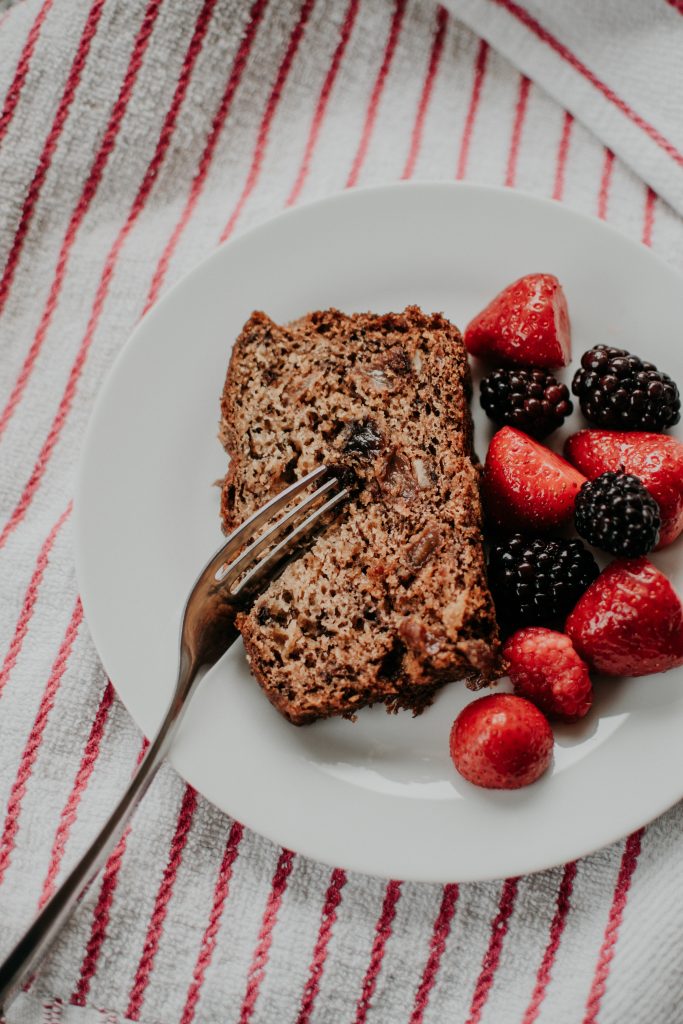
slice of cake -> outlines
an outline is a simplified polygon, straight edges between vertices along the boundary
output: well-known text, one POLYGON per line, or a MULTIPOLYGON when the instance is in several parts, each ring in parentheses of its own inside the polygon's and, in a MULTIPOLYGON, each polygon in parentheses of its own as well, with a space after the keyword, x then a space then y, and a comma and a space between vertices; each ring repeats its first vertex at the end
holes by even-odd
POLYGON ((222 397, 221 438, 231 461, 222 492, 223 527, 228 533, 274 494, 321 463, 351 465, 361 486, 339 515, 238 620, 251 668, 273 705, 296 725, 335 715, 351 715, 365 705, 383 701, 390 708, 424 709, 442 683, 461 678, 476 686, 501 674, 500 644, 493 605, 486 582, 477 469, 473 463, 469 368, 460 333, 445 317, 409 307, 401 314, 347 316, 334 309, 314 313, 281 327, 260 311, 253 314, 235 343, 222 397))

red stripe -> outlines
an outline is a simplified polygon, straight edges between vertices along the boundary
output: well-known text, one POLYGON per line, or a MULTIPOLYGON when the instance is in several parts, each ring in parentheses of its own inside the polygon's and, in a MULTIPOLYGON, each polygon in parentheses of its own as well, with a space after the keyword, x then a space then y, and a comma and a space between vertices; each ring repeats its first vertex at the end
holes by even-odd
POLYGON ((561 200, 564 194, 565 180, 565 172, 569 149, 572 129, 574 121, 573 117, 569 112, 565 112, 564 116, 562 133, 558 150, 554 185, 553 189, 552 198, 557 200, 561 200))
POLYGON ((412 177, 421 145, 425 119, 443 50, 448 21, 448 12, 440 5, 437 9, 436 30, 429 60, 427 72, 420 99, 416 118, 413 129, 409 151, 402 177, 404 180, 412 177))
POLYGON ((197 793, 190 785, 186 786, 174 836, 171 843, 168 861, 158 890, 145 941, 141 958, 137 968, 125 1016, 134 1021, 138 1020, 158 949, 170 901, 197 804, 197 793))
POLYGON ((275 871, 270 892, 263 917, 257 944, 248 973, 246 990, 239 1018, 239 1024, 246 1024, 251 1019, 264 977, 272 941, 272 935, 293 863, 294 854, 288 850, 282 850, 275 871))
POLYGON ((683 15, 683 0, 667 0, 668 3, 676 10, 683 15))
POLYGON ((0 282, 0 313, 4 307, 39 197, 50 166, 60 136, 64 126, 85 66, 91 44, 96 32, 106 0, 93 0, 65 86, 50 130, 46 140, 33 178, 27 192, 19 222, 0 282))
MULTIPOLYGON (((132 825, 129 825, 105 865, 99 896, 93 912, 93 920, 89 937, 79 974, 79 979, 70 1000, 72 1005, 85 1006, 91 983, 97 969, 102 948, 106 938, 111 914, 111 909, 121 867, 132 825)), ((148 741, 144 738, 137 760, 137 765, 139 765, 148 747, 148 741)))
POLYGON ((538 971, 535 985, 530 1002, 523 1018, 522 1024, 533 1024, 537 1018, 551 978, 551 974, 566 924, 567 917, 571 906, 570 902, 577 869, 577 862, 569 862, 565 867, 558 892, 556 910, 550 927, 549 940, 538 971))
POLYGON ((475 122, 480 102, 483 83, 486 71, 487 59, 489 50, 488 45, 485 41, 481 40, 475 60, 472 90, 463 130, 457 164, 456 179, 461 180, 466 176, 470 146, 475 122))
POLYGON ((114 104, 97 153, 92 164, 65 234, 61 247, 48 297, 36 333, 7 403, 0 416, 0 435, 1 437, 22 396, 40 352, 57 305, 67 268, 69 256, 79 229, 88 211, 100 184, 109 158, 114 148, 118 133, 143 60, 162 0, 149 0, 148 4, 135 41, 126 73, 117 98, 114 104))
POLYGON ((642 827, 627 838, 625 845, 604 937, 588 999, 583 1024, 595 1024, 606 987, 608 977, 633 875, 635 871, 641 849, 641 841, 645 831, 642 827))
POLYGON ((522 23, 542 41, 548 45, 566 62, 588 81, 611 103, 634 124, 647 134, 649 138, 673 159, 679 166, 683 166, 683 155, 652 125, 635 111, 573 53, 525 10, 511 0, 490 0, 505 9, 522 23))
POLYGON ((295 1024, 309 1024, 311 1015, 317 998, 333 927, 336 921, 338 908, 342 898, 341 892, 347 881, 346 873, 341 869, 335 869, 332 873, 323 906, 320 926, 307 981, 304 988, 300 1010, 295 1024))
POLYGON ((80 970, 79 980, 69 1002, 74 1005, 85 1006, 91 983, 96 971, 102 947, 107 935, 115 889, 118 881, 118 877, 130 832, 129 825, 107 863, 98 899, 93 912, 93 922, 84 957, 80 970))
POLYGON ((114 689, 109 681, 105 689, 90 732, 72 790, 62 812, 51 852, 49 868, 43 886, 39 905, 41 909, 54 893, 56 879, 64 854, 69 835, 76 818, 81 798, 88 784, 96 763, 109 714, 114 698, 114 689))
POLYGON ((395 9, 382 62, 374 84, 358 149, 354 158, 347 181, 347 187, 351 187, 357 184, 361 169, 365 159, 377 116, 379 104, 386 82, 398 41, 406 6, 406 0, 395 0, 395 9))
POLYGON ((247 201, 258 181, 268 142, 269 133, 290 71, 305 29, 316 0, 304 0, 298 19, 291 34, 285 54, 278 71, 275 83, 267 101, 264 115, 260 124, 251 164, 244 187, 236 205, 220 237, 221 242, 225 241, 231 234, 247 201))
POLYGON ((62 526, 72 511, 72 505, 70 501, 66 508, 50 530, 40 550, 31 579, 27 588, 13 637, 0 670, 0 695, 2 693, 21 651, 30 621, 32 617, 43 577, 48 564, 51 551, 57 536, 62 526))
POLYGON ((22 754, 18 770, 10 793, 2 835, 0 839, 0 885, 4 879, 14 849, 23 800, 60 684, 64 674, 83 616, 80 598, 77 598, 72 615, 49 676, 33 725, 22 754))
POLYGON ((45 1012, 41 1020, 41 1024, 62 1024, 63 1018, 63 1002, 59 997, 55 997, 52 1001, 42 1003, 42 1008, 45 1012))
POLYGON ((422 1024, 424 1014, 438 974, 446 944, 451 928, 452 919, 454 915, 459 894, 459 890, 457 884, 449 884, 444 887, 441 905, 434 924, 430 946, 430 953, 416 995, 412 1014, 410 1018, 409 1024, 422 1024))
POLYGON ((207 927, 203 936, 202 941, 181 1019, 181 1024, 190 1024, 194 1020, 196 1007, 207 970, 212 960, 225 904, 228 898, 233 866, 238 854, 243 834, 243 825, 234 821, 227 841, 215 888, 212 907, 207 927))
POLYGON ((0 535, 0 549, 24 517, 39 486, 53 451, 58 442, 76 393, 77 385, 90 348, 109 289, 120 251, 142 211, 155 183, 172 138, 179 112, 187 91, 193 70, 202 46, 216 0, 204 0, 184 62, 172 101, 165 118, 154 153, 125 222, 110 250, 101 276, 85 334, 70 372, 67 384, 51 427, 28 481, 16 506, 0 535))
POLYGON ((505 186, 514 187, 516 180, 518 155, 520 147, 523 127, 527 109, 530 86, 530 80, 524 76, 520 76, 519 90, 510 144, 505 180, 505 186))
POLYGON ((510 918, 514 908, 518 885, 518 878, 506 879, 503 886, 497 915, 492 921, 490 938, 488 948, 483 960, 481 970, 477 980, 470 1008, 467 1024, 478 1024, 494 981, 496 971, 500 961, 504 939, 507 932, 510 918))
POLYGON ((387 885, 380 915, 376 925, 375 936, 371 952, 369 964, 363 982, 361 995, 357 1005, 355 1024, 365 1024, 381 968, 387 942, 392 932, 392 926, 396 911, 396 907, 401 895, 401 881, 392 880, 387 885))
MULTIPOLYGON (((12 120, 22 92, 30 66, 33 53, 45 19, 52 5, 53 0, 44 0, 27 36, 26 41, 16 68, 14 77, 6 95, 0 119, 0 142, 1 142, 12 120)), ((3 23, 9 13, 9 9, 2 18, 3 23)))
POLYGON ((342 25, 339 42, 335 51, 320 93, 299 171, 287 201, 288 206, 293 204, 298 198, 309 171, 313 154, 327 107, 348 42, 350 38, 360 5, 360 0, 351 0, 342 25))
POLYGON ((244 73, 256 34, 268 4, 268 0, 255 0, 251 10, 248 24, 234 60, 225 90, 214 118, 184 209, 160 258, 155 271, 144 308, 145 313, 156 300, 166 275, 172 257, 197 204, 203 190, 219 138, 232 106, 233 99, 244 73))
POLYGON ((598 198, 598 203, 597 214, 599 218, 606 219, 607 213, 609 195, 611 184, 614 165, 614 153, 610 150, 606 148, 604 159, 598 198))
POLYGON ((642 242, 648 246, 652 246, 652 241, 655 209, 657 196, 653 190, 648 186, 646 192, 644 218, 642 238, 642 242))

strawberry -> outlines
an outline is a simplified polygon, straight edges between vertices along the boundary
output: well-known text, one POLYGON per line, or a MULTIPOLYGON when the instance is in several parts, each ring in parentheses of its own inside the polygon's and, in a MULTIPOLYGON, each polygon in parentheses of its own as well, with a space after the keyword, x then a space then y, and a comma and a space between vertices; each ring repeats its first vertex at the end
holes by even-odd
POLYGON ((574 721, 586 715, 592 704, 592 687, 586 663, 579 657, 568 636, 543 627, 530 627, 519 631, 507 640, 503 652, 509 666, 509 675, 517 694, 530 700, 546 714, 565 721, 574 721))
POLYGON ((568 310, 565 295, 557 278, 550 274, 529 274, 512 283, 502 291, 479 313, 472 319, 465 330, 464 339, 467 350, 474 356, 490 357, 501 363, 548 368, 556 368, 568 365, 570 361, 570 328, 568 310))
POLYGON ((683 443, 668 435, 633 431, 625 432, 607 430, 585 429, 569 437, 565 445, 565 457, 591 480, 606 472, 616 472, 622 469, 627 473, 638 477, 659 506, 661 519, 659 549, 671 543, 683 530, 683 443))
POLYGON ((579 654, 598 671, 611 676, 625 675, 636 676, 664 671, 683 664, 683 610, 679 599, 668 580, 651 562, 643 558, 614 561, 584 593, 567 620, 565 629, 579 654))
POLYGON ((516 429, 506 426, 495 434, 490 444, 485 463, 482 484, 484 503, 489 517, 493 524, 509 531, 520 530, 548 531, 568 522, 573 514, 576 496, 586 478, 561 457, 516 429))
POLYGON ((516 789, 536 781, 548 768, 552 760, 553 735, 548 721, 535 705, 519 696, 501 693, 488 695, 473 701, 462 710, 453 724, 450 735, 450 753, 457 771, 471 783, 487 788, 504 789, 516 789))

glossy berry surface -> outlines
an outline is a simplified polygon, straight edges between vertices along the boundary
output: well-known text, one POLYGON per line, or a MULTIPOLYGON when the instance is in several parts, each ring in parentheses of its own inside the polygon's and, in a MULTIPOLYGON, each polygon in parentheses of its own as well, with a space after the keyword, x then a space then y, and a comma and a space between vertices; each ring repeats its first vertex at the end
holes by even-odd
POLYGON ((664 671, 683 664, 683 611, 680 600, 666 577, 645 558, 612 562, 582 596, 567 620, 565 629, 578 653, 591 665, 603 674, 637 676, 664 671))
POLYGON ((545 437, 560 426, 572 411, 572 404, 567 386, 561 383, 548 370, 518 368, 512 369, 500 368, 493 371, 480 382, 480 403, 489 418, 501 426, 510 425, 538 439, 545 437))
POLYGON ((677 386, 670 377, 651 363, 643 360, 625 350, 599 344, 583 354, 580 367, 573 378, 572 391, 578 397, 584 416, 597 426, 623 430, 640 430, 652 432, 662 432, 677 423, 680 418, 680 398, 677 386))
POLYGON ((573 517, 575 498, 586 478, 565 460, 545 446, 515 428, 507 426, 497 432, 492 439, 486 457, 482 482, 482 492, 486 513, 491 524, 504 531, 526 530, 532 532, 550 531, 569 522, 573 517))
POLYGON ((579 431, 567 440, 565 446, 565 457, 590 480, 605 472, 623 470, 638 477, 658 504, 661 521, 658 549, 672 543, 683 531, 683 443, 670 435, 631 431, 613 431, 592 429, 579 431))
POLYGON ((516 693, 530 700, 547 715, 565 721, 574 721, 586 715, 592 706, 592 686, 587 665, 576 652, 569 637, 561 633, 541 627, 531 627, 520 630, 507 640, 503 652, 509 666, 508 671, 516 693))
POLYGON ((659 540, 660 518, 659 507, 638 477, 622 472, 606 472, 583 485, 577 497, 575 508, 575 523, 577 532, 591 544, 612 554, 630 558, 643 555, 654 549, 659 540))
POLYGON ((548 721, 535 705, 519 696, 501 693, 484 696, 468 704, 459 714, 452 727, 450 737, 450 751, 455 768, 467 780, 477 786, 499 789, 516 789, 534 782, 546 771, 552 761, 553 735, 548 721))
POLYGON ((578 539, 528 538, 521 534, 517 534, 492 546, 489 558, 488 579, 498 618, 502 625, 508 628, 525 625, 552 625, 560 623, 572 609, 581 595, 598 576, 599 569, 592 555, 578 539))
POLYGON ((471 355, 489 358, 508 365, 554 368, 568 365, 570 361, 570 326, 567 304, 562 287, 555 275, 534 273, 522 277, 501 291, 468 325, 464 333, 465 346, 471 355))

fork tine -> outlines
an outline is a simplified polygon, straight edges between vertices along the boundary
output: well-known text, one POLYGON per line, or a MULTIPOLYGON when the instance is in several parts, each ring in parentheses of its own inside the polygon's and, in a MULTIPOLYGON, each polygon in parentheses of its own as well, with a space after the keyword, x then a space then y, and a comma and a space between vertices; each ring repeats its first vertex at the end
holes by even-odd
POLYGON ((339 483, 336 477, 332 477, 317 489, 301 501, 292 509, 278 520, 259 538, 253 542, 243 551, 235 562, 227 564, 225 561, 215 574, 215 580, 230 586, 232 581, 247 570, 259 554, 263 550, 279 538, 282 533, 298 518, 339 483))
MULTIPOLYGON (((317 523, 328 513, 341 504, 350 494, 350 488, 344 488, 313 512, 264 556, 262 560, 255 565, 232 594, 234 598, 244 597, 247 591, 257 587, 260 581, 271 573, 273 567, 281 558, 298 544, 307 535, 312 532, 317 523)), ((244 571, 245 565, 240 566, 243 558, 238 558, 231 567, 240 575, 244 571)))
POLYGON ((246 537, 250 536, 262 525, 289 503, 294 497, 328 472, 328 468, 324 465, 315 469, 305 476, 298 480, 276 495, 247 519, 229 535, 221 550, 223 561, 227 562, 243 545, 246 537))

